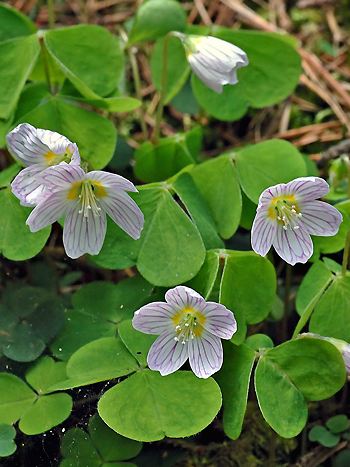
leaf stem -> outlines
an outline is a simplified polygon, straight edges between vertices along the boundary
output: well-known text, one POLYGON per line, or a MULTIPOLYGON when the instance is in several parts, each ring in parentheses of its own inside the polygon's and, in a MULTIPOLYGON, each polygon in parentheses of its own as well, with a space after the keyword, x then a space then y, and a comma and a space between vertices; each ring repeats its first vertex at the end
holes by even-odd
MULTIPOLYGON (((129 56, 134 82, 136 97, 142 102, 141 82, 138 64, 136 57, 136 49, 133 47, 129 49, 129 56)), ((147 139, 147 126, 144 117, 144 110, 142 104, 139 110, 138 110, 141 128, 144 139, 147 139)))
POLYGON ((49 25, 49 29, 53 29, 55 26, 55 9, 54 0, 47 0, 48 8, 48 15, 49 25))
POLYGON ((350 246, 350 231, 347 233, 346 240, 343 254, 342 267, 342 276, 345 277, 347 273, 348 264, 349 260, 350 246))
POLYGON ((159 140, 160 132, 160 126, 163 115, 165 102, 166 88, 167 84, 168 64, 168 51, 169 35, 165 35, 163 43, 162 64, 162 71, 160 89, 160 98, 159 103, 157 108, 155 128, 154 129, 154 134, 153 139, 156 144, 159 140))
POLYGON ((41 49, 42 56, 44 69, 45 76, 49 90, 51 94, 54 94, 53 86, 50 74, 49 64, 48 60, 48 56, 45 44, 44 43, 44 39, 43 37, 39 37, 39 41, 41 49))

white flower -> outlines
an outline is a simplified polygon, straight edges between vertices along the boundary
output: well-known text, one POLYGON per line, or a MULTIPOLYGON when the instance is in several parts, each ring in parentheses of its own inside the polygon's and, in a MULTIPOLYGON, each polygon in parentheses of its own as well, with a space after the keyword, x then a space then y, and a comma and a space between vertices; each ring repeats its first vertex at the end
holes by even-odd
POLYGON ((86 253, 93 255, 98 254, 102 247, 106 232, 106 212, 115 223, 134 239, 139 239, 143 227, 144 217, 142 212, 132 198, 125 191, 137 192, 135 186, 128 180, 118 175, 102 171, 94 171, 86 173, 81 167, 64 163, 47 169, 39 177, 40 182, 45 188, 48 194, 32 211, 26 222, 33 233, 64 217, 63 243, 68 256, 75 259, 86 253))
POLYGON ((77 145, 68 140, 66 137, 50 130, 38 129, 27 123, 24 123, 19 125, 8 134, 6 138, 9 151, 13 157, 26 167, 16 176, 11 185, 13 194, 20 200, 22 205, 29 206, 35 206, 43 196, 44 188, 39 181, 39 175, 47 168, 58 164, 63 161, 78 165, 80 164, 80 157, 77 145))
POLYGON ((148 365, 150 369, 159 371, 163 376, 175 372, 189 359, 190 366, 197 377, 202 378, 207 378, 220 369, 223 361, 223 352, 221 339, 230 339, 237 330, 237 325, 233 313, 223 305, 213 302, 206 302, 203 297, 193 290, 184 286, 178 286, 167 291, 165 295, 166 302, 153 302, 136 311, 132 323, 134 328, 144 333, 160 335, 151 347, 147 357, 148 365))
POLYGON ((179 33, 174 34, 181 39, 186 50, 187 59, 193 71, 204 84, 217 93, 222 93, 223 85, 230 84, 232 85, 238 83, 237 74, 237 70, 242 67, 247 66, 249 62, 246 53, 236 46, 230 43, 212 36, 206 36, 186 35, 179 33))
POLYGON ((329 187, 326 181, 317 177, 302 177, 285 184, 279 184, 268 188, 261 194, 251 234, 252 249, 261 256, 265 256, 272 245, 280 257, 293 266, 298 262, 305 263, 313 254, 313 245, 310 235, 323 236, 332 236, 336 234, 342 221, 342 216, 336 208, 327 203, 316 200, 328 193, 329 187))

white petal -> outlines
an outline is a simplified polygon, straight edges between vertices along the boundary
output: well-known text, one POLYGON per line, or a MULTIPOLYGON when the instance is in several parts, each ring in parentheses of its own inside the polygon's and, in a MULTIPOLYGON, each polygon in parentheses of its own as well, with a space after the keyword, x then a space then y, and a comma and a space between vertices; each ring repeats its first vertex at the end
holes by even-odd
POLYGON ((71 185, 73 183, 84 179, 86 174, 83 169, 79 166, 65 163, 61 163, 61 164, 48 168, 40 174, 40 180, 50 191, 67 190, 71 185))
POLYGON ((204 307, 202 307, 200 311, 204 314, 206 319, 204 324, 204 328, 210 333, 220 338, 225 339, 231 339, 234 334, 237 330, 237 324, 235 319, 233 313, 229 310, 223 305, 215 302, 207 302, 204 307))
POLYGON ((158 371, 164 376, 174 372, 180 368, 184 364, 188 357, 188 344, 183 344, 179 341, 175 341, 174 337, 176 336, 174 331, 166 332, 159 336, 150 348, 147 358, 147 362, 150 369, 158 371))
POLYGON ((332 236, 336 234, 342 221, 342 215, 336 208, 327 203, 320 201, 310 201, 302 205, 302 214, 301 223, 303 228, 311 235, 324 236, 332 236))
POLYGON ((195 375, 200 378, 207 378, 216 372, 221 368, 223 361, 223 352, 220 338, 207 332, 204 332, 201 337, 194 338, 189 341, 189 363, 195 375))
POLYGON ((202 307, 205 305, 205 301, 203 297, 191 288, 184 286, 178 286, 168 290, 165 295, 165 300, 170 304, 174 306, 176 310, 181 309, 185 307, 192 307, 198 309, 201 305, 202 307))
POLYGON ((144 217, 142 212, 133 199, 124 192, 113 188, 108 190, 108 195, 102 198, 99 198, 100 205, 118 226, 122 229, 135 240, 139 238, 144 224, 144 217))
POLYGON ((190 55, 188 58, 189 63, 193 71, 202 82, 208 87, 217 93, 222 93, 222 85, 228 83, 226 79, 226 83, 222 83, 222 75, 216 72, 209 68, 205 68, 196 58, 195 55, 190 55))
POLYGON ((48 146, 50 150, 56 154, 65 154, 68 150, 72 155, 72 160, 71 158, 73 164, 80 164, 80 156, 78 148, 76 144, 71 142, 68 138, 56 132, 50 130, 38 129, 37 130, 37 134, 40 139, 44 143, 48 146))
POLYGON ((42 197, 45 190, 39 179, 39 174, 46 168, 39 164, 34 164, 34 165, 27 167, 19 172, 19 173, 11 183, 11 188, 14 195, 20 200, 22 205, 27 206, 36 206, 42 197))
POLYGON ((87 174, 87 178, 98 181, 98 182, 102 183, 105 188, 109 188, 123 190, 131 192, 136 192, 138 191, 132 182, 123 177, 119 175, 107 172, 101 171, 92 171, 87 174))
POLYGON ((47 226, 52 224, 64 215, 68 207, 66 199, 65 193, 60 192, 56 192, 51 194, 48 196, 36 206, 30 214, 26 222, 32 233, 42 229, 47 226))
POLYGON ((300 177, 286 184, 286 192, 289 194, 295 194, 298 200, 302 202, 315 200, 324 196, 329 192, 329 186, 327 182, 323 179, 318 177, 300 177))
POLYGON ((142 307, 135 312, 132 322, 133 327, 137 330, 145 333, 159 335, 166 331, 174 331, 174 326, 171 320, 176 311, 169 304, 162 302, 153 302, 142 307))
POLYGON ((276 235, 273 246, 280 257, 293 266, 297 263, 306 263, 308 259, 312 256, 313 250, 313 246, 311 238, 309 234, 301 228, 297 230, 290 230, 292 229, 285 230, 280 226, 278 226, 276 235))
POLYGON ((101 250, 104 240, 106 232, 106 218, 105 214, 102 210, 99 215, 94 215, 90 210, 87 217, 83 213, 79 213, 80 205, 76 202, 68 212, 64 223, 63 238, 63 242, 65 249, 67 255, 74 259, 79 257, 86 253, 93 255, 97 255, 101 250))
POLYGON ((248 64, 248 60, 244 51, 230 43, 212 36, 209 36, 201 41, 198 48, 199 49, 199 53, 203 58, 204 61, 207 56, 213 64, 213 67, 219 70, 228 72, 239 66, 244 66, 248 64))
POLYGON ((46 164, 44 156, 50 149, 40 138, 37 133, 37 129, 31 125, 26 123, 24 123, 19 125, 9 133, 8 133, 6 137, 8 149, 13 157, 18 160, 26 166, 40 163, 42 164, 46 164))
POLYGON ((266 255, 270 249, 275 238, 277 229, 277 223, 275 220, 269 219, 267 209, 264 205, 259 205, 261 206, 257 209, 257 213, 254 220, 251 233, 251 242, 253 250, 258 254, 262 256, 266 255))

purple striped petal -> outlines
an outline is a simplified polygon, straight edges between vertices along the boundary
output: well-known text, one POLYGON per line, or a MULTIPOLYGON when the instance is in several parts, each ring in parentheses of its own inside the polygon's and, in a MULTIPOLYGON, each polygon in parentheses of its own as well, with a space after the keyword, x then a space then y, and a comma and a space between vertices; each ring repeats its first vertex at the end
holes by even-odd
POLYGON ((297 198, 300 202, 311 201, 315 200, 324 196, 329 192, 329 186, 327 182, 323 179, 318 177, 302 177, 294 180, 290 182, 286 185, 288 193, 295 194, 297 198))
POLYGON ((169 304, 173 305, 176 309, 180 309, 186 307, 199 308, 201 305, 204 306, 205 302, 204 298, 199 294, 195 291, 188 287, 184 286, 179 286, 168 290, 165 295, 165 299, 169 304))
POLYGON ((118 190, 113 191, 109 189, 108 195, 102 198, 99 198, 100 205, 118 226, 122 229, 135 240, 139 238, 144 224, 144 217, 142 212, 138 206, 132 198, 122 191, 118 190))
POLYGON ((174 335, 174 326, 171 321, 172 316, 175 314, 175 310, 168 304, 163 302, 153 302, 142 307, 135 312, 132 322, 133 327, 137 330, 145 333, 159 335, 164 332, 172 330, 174 335))
POLYGON ((51 194, 43 200, 33 209, 28 218, 26 222, 32 232, 36 232, 53 223, 63 216, 66 211, 67 206, 65 193, 61 192, 57 192, 51 194))
POLYGON ((22 205, 27 206, 34 206, 38 204, 44 193, 45 189, 38 179, 39 174, 44 170, 43 166, 40 164, 35 164, 24 169, 20 171, 11 184, 11 188, 14 195, 20 200, 22 205))
POLYGON ((293 266, 297 263, 306 263, 308 259, 312 256, 313 250, 313 244, 310 235, 302 229, 294 230, 291 229, 285 230, 279 225, 277 232, 273 245, 273 246, 280 257, 293 266))
POLYGON ((71 158, 71 163, 76 165, 80 165, 80 156, 78 148, 76 144, 71 142, 68 138, 56 132, 49 130, 41 129, 36 129, 37 135, 43 143, 47 145, 52 152, 59 155, 64 154, 68 152, 72 155, 71 158))
POLYGON ((84 171, 80 166, 64 163, 48 168, 40 174, 40 179, 41 183, 43 183, 47 189, 53 192, 56 191, 68 189, 73 182, 79 181, 84 179, 86 175, 84 171))
POLYGON ((29 124, 25 123, 19 125, 9 133, 8 133, 6 137, 8 149, 12 156, 26 166, 40 163, 44 164, 45 162, 44 154, 50 151, 50 148, 38 137, 36 128, 29 124))
POLYGON ((92 171, 88 173, 88 178, 102 183, 105 188, 110 188, 114 190, 123 190, 131 192, 138 192, 134 184, 127 179, 119 175, 102 171, 92 171))
POLYGON ((220 338, 207 332, 204 332, 201 337, 195 338, 189 341, 189 361, 191 368, 196 376, 200 378, 207 378, 216 372, 221 368, 223 361, 223 351, 220 338))
POLYGON ((266 208, 270 203, 273 198, 281 196, 285 194, 287 194, 287 185, 282 183, 283 184, 278 184, 270 187, 264 190, 260 196, 259 198, 259 202, 258 209, 262 206, 266 208))
POLYGON ((275 238, 277 230, 277 223, 275 220, 269 219, 266 208, 262 206, 260 206, 257 211, 253 224, 251 234, 251 242, 253 250, 257 253, 262 256, 266 255, 270 249, 275 238))
POLYGON ((225 339, 231 339, 234 334, 237 330, 237 324, 235 319, 233 313, 229 310, 223 305, 215 302, 206 302, 205 306, 200 308, 200 311, 204 314, 206 319, 203 327, 209 332, 220 338, 225 339))
POLYGON ((188 357, 188 344, 182 344, 181 342, 175 341, 175 331, 165 332, 156 339, 149 351, 147 358, 147 362, 150 369, 158 371, 164 376, 172 373, 179 369, 184 364, 188 357))
POLYGON ((76 203, 68 212, 64 223, 63 238, 63 242, 67 256, 74 259, 79 257, 86 253, 93 255, 97 255, 101 250, 104 240, 106 232, 106 217, 104 212, 100 210, 100 215, 96 215, 90 211, 89 211, 87 216, 79 212, 80 208, 80 204, 76 203))
POLYGON ((336 234, 342 221, 342 215, 336 208, 327 203, 320 201, 312 201, 305 203, 302 207, 302 218, 301 220, 302 226, 310 235, 325 236, 331 236, 336 234))

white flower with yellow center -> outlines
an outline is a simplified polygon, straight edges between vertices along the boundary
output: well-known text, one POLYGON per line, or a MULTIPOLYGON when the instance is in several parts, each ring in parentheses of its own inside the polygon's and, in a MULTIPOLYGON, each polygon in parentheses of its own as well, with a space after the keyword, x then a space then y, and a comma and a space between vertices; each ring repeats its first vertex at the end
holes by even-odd
POLYGON ((222 93, 223 85, 229 84, 233 85, 238 82, 237 71, 240 68, 248 65, 248 59, 246 53, 238 47, 230 43, 212 36, 185 35, 181 33, 172 33, 180 38, 185 48, 187 58, 192 70, 204 84, 217 93, 222 93))
POLYGON ((137 192, 135 186, 128 180, 118 175, 101 171, 94 171, 86 173, 81 167, 64 163, 47 169, 39 177, 41 184, 47 189, 47 194, 32 211, 26 222, 32 232, 38 231, 64 216, 63 242, 67 255, 72 258, 76 258, 86 253, 93 255, 98 254, 102 247, 106 232, 106 214, 108 214, 116 224, 135 240, 139 238, 143 227, 144 219, 142 212, 134 201, 125 191, 137 192))
POLYGON ((342 216, 336 208, 327 203, 317 200, 327 194, 329 190, 329 186, 325 180, 317 177, 302 177, 285 184, 279 184, 268 188, 261 194, 251 234, 252 249, 261 256, 266 256, 272 245, 282 259, 292 265, 299 262, 304 263, 313 255, 313 245, 310 235, 323 236, 332 236, 336 234, 342 221, 342 216))
POLYGON ((26 167, 16 176, 11 185, 12 191, 16 197, 20 200, 22 205, 29 206, 35 206, 43 196, 44 188, 39 181, 39 176, 41 172, 49 167, 56 165, 64 161, 76 165, 80 165, 80 157, 77 145, 68 140, 66 137, 50 130, 38 129, 27 123, 24 123, 19 125, 8 134, 6 138, 9 151, 14 158, 26 167))
POLYGON ((184 286, 178 286, 167 291, 165 295, 166 302, 155 302, 144 306, 136 311, 132 323, 134 328, 148 334, 160 335, 150 348, 147 359, 148 365, 150 369, 159 371, 163 376, 175 372, 189 359, 190 366, 197 377, 202 378, 207 378, 220 369, 223 361, 223 352, 221 339, 230 339, 237 330, 236 321, 232 312, 223 305, 213 302, 206 302, 203 297, 193 290, 184 286))

